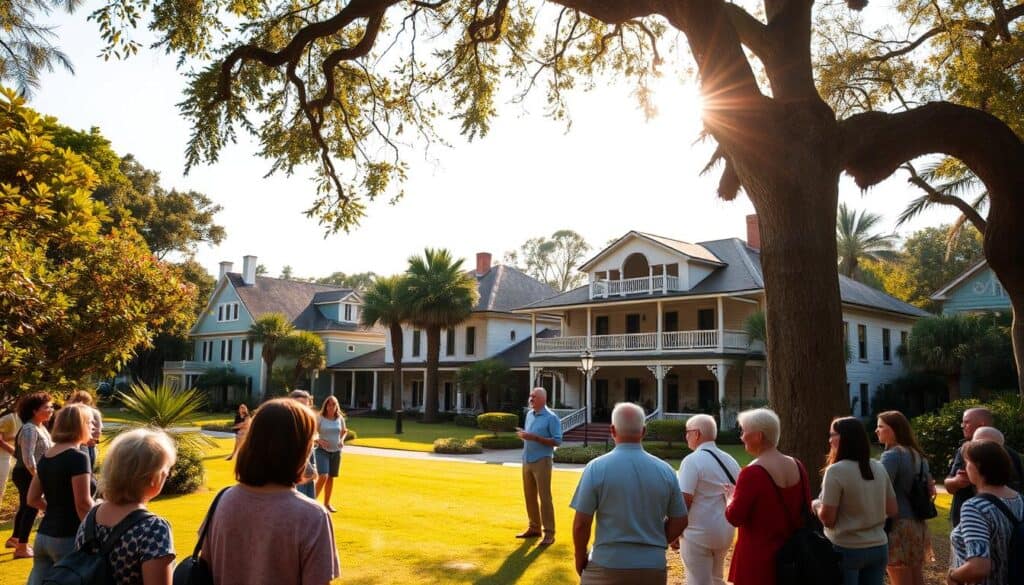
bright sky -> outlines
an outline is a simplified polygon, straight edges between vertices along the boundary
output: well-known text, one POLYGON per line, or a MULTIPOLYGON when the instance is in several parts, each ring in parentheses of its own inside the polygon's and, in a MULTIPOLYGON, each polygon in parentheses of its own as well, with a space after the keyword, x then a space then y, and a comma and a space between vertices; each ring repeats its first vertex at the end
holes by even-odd
MULTIPOLYGON (((227 239, 218 247, 200 246, 197 259, 214 275, 220 260, 232 260, 240 271, 243 254, 253 254, 276 277, 284 265, 291 265, 296 276, 323 276, 336 271, 386 274, 404 271, 408 257, 428 246, 449 248, 472 267, 476 251, 490 251, 497 260, 529 238, 566 228, 580 232, 595 249, 633 229, 693 242, 745 235, 744 216, 754 210, 745 196, 726 203, 714 196, 719 173, 698 176, 712 151, 709 143, 694 144, 700 126, 696 92, 691 83, 667 77, 656 95, 660 116, 646 123, 627 83, 607 85, 572 97, 573 128, 544 117, 539 103, 533 108, 507 103, 486 138, 469 143, 452 131, 445 136, 453 147, 434 145, 428 157, 414 157, 404 199, 394 206, 382 201, 372 204, 362 225, 351 233, 324 237, 324 230, 302 213, 313 202, 314 186, 305 176, 264 178, 270 163, 256 157, 253 144, 240 143, 223 151, 219 162, 183 175, 185 146, 190 130, 176 109, 186 82, 174 66, 174 58, 147 49, 123 63, 98 59, 100 41, 94 24, 84 21, 89 7, 72 16, 56 15, 60 46, 74 61, 76 75, 61 70, 45 76, 31 106, 75 128, 99 127, 119 154, 133 153, 144 166, 159 171, 165 188, 192 189, 205 193, 224 208, 216 220, 226 227, 227 239)), ((863 196, 848 178, 842 181, 841 201, 883 214, 888 229, 906 202, 917 195, 900 173, 863 196)), ((925 214, 901 233, 955 219, 952 210, 925 214)))

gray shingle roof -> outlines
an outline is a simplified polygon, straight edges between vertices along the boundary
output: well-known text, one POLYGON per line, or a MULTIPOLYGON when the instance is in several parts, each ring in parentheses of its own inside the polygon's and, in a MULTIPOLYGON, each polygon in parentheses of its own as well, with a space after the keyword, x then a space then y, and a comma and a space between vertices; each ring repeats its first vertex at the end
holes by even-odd
MULTIPOLYGON (((498 353, 492 359, 500 361, 510 368, 524 368, 529 367, 529 358, 532 346, 531 338, 527 337, 521 341, 498 353)), ((559 331, 551 329, 543 329, 537 333, 537 338, 550 338, 558 336, 559 331)))
MULTIPOLYGON (((385 362, 385 349, 382 348, 338 363, 327 366, 333 369, 389 369, 394 365, 385 362)), ((498 353, 490 358, 500 361, 510 368, 529 368, 529 357, 532 346, 531 339, 527 338, 498 353)), ((439 363, 439 367, 460 367, 473 362, 472 361, 448 361, 439 363)), ((537 338, 548 338, 558 336, 558 330, 544 329, 537 333, 537 338)), ((412 367, 419 369, 426 365, 418 362, 414 365, 406 364, 402 367, 412 367)))
POLYGON ((646 239, 692 258, 716 264, 724 263, 716 255, 701 244, 695 244, 662 236, 636 231, 631 231, 615 240, 589 259, 582 263, 578 269, 587 271, 587 267, 609 250, 630 236, 635 236, 646 239))
POLYGON ((547 285, 511 266, 499 265, 492 267, 488 272, 481 276, 477 276, 478 290, 480 297, 474 311, 486 311, 509 312, 514 309, 554 295, 556 291, 547 285))
MULTIPOLYGON (((530 309, 567 306, 592 303, 599 304, 613 303, 617 300, 631 300, 639 297, 648 298, 669 298, 702 295, 762 291, 764 286, 759 253, 737 237, 698 243, 726 265, 717 269, 689 291, 626 296, 621 299, 598 299, 590 300, 588 286, 583 286, 522 307, 530 309)), ((842 302, 850 304, 918 317, 927 317, 929 313, 875 289, 841 275, 839 281, 842 302)))
POLYGON ((331 299, 339 299, 353 292, 350 288, 258 276, 253 285, 246 285, 239 273, 228 273, 227 276, 246 308, 255 319, 272 312, 278 312, 284 314, 296 328, 309 331, 358 331, 366 329, 354 323, 343 323, 328 319, 314 306, 313 302, 327 302, 331 299))

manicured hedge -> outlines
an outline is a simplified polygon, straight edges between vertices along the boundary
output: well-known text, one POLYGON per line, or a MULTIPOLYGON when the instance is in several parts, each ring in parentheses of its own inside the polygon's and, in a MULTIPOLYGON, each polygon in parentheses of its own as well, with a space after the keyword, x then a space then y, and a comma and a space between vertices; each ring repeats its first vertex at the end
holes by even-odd
POLYGON ((963 440, 960 424, 964 410, 978 406, 985 406, 993 412, 995 419, 995 427, 1002 431, 1007 445, 1019 449, 1024 443, 1024 403, 1018 395, 1002 395, 986 402, 975 399, 963 399, 947 403, 936 413, 922 415, 913 419, 912 424, 917 440, 928 458, 930 470, 934 477, 941 478, 948 472, 955 451, 963 440))
POLYGON ((477 416, 472 414, 457 414, 454 419, 454 425, 472 428, 477 428, 477 416))
POLYGON ((586 447, 582 446, 560 447, 554 452, 554 462, 559 463, 580 464, 584 464, 608 452, 612 448, 602 443, 600 444, 593 444, 586 447))
POLYGON ((434 441, 433 446, 434 453, 453 454, 467 454, 482 453, 482 448, 475 440, 471 439, 445 438, 439 438, 434 441))
POLYGON ((474 440, 484 448, 489 449, 517 449, 523 447, 523 440, 517 436, 509 434, 501 435, 482 434, 474 436, 474 440))
POLYGON ((519 417, 514 414, 499 412, 490 412, 478 415, 476 419, 476 423, 479 428, 497 433, 500 432, 513 432, 519 421, 519 417))
POLYGON ((685 443, 685 420, 671 419, 673 420, 653 420, 647 424, 647 439, 654 441, 664 441, 668 443, 685 443))
POLYGON ((351 428, 348 428, 348 432, 346 436, 345 441, 347 443, 350 441, 357 439, 358 437, 357 431, 351 428))
POLYGON ((205 470, 203 462, 203 454, 198 450, 190 446, 179 443, 177 447, 177 455, 176 460, 169 473, 161 493, 165 495, 178 495, 189 494, 196 491, 205 481, 205 470))

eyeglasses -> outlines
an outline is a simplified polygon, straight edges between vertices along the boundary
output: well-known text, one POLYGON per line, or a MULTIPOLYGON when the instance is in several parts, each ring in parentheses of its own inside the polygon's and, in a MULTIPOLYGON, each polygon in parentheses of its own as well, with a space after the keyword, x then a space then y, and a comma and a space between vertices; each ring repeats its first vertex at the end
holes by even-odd
POLYGON ((689 433, 694 432, 699 432, 699 430, 697 429, 687 429, 684 434, 684 436, 689 435, 689 433))

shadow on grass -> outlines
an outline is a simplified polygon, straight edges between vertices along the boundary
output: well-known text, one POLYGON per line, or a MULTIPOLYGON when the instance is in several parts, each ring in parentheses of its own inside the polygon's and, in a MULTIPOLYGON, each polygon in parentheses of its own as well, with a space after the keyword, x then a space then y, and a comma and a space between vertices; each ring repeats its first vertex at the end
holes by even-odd
POLYGON ((533 561, 549 547, 536 546, 536 541, 523 543, 511 553, 493 574, 482 577, 474 581, 474 585, 505 585, 511 583, 516 583, 533 561))

